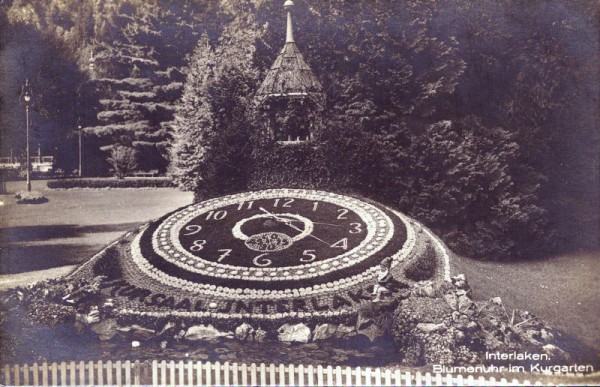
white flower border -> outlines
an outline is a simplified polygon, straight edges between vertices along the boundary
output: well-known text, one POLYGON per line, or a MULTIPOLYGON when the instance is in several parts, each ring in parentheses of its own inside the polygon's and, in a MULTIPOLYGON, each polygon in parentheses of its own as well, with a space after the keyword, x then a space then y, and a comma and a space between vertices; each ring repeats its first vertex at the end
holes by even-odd
POLYGON ((186 208, 173 214, 163 221, 152 235, 152 244, 154 251, 167 261, 187 271, 228 279, 238 279, 261 281, 286 281, 317 277, 353 266, 384 248, 395 233, 392 220, 382 211, 373 205, 351 197, 322 191, 291 189, 272 189, 261 191, 255 191, 215 198, 186 208), (266 267, 258 268, 234 266, 211 261, 200 258, 186 250, 179 241, 179 233, 191 220, 205 213, 220 207, 258 199, 276 199, 279 198, 294 198, 325 201, 351 210, 359 215, 366 226, 367 236, 357 247, 343 254, 321 261, 294 266, 270 268, 266 267))

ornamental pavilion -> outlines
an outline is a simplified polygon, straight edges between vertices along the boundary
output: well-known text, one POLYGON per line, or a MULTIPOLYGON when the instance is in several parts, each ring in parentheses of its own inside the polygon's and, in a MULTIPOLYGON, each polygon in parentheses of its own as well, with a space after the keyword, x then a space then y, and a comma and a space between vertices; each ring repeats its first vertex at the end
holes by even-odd
POLYGON ((305 61, 294 40, 292 20, 292 9, 294 5, 293 0, 287 0, 284 5, 287 16, 286 42, 282 50, 268 71, 256 94, 256 99, 260 113, 265 116, 263 128, 268 139, 284 144, 301 143, 318 139, 321 123, 320 114, 323 110, 325 100, 321 84, 305 61))

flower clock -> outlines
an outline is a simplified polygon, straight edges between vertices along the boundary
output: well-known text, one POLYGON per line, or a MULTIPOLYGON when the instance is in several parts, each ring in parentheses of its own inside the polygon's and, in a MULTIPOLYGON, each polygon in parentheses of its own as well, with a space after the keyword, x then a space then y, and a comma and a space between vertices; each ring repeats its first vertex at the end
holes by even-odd
POLYGON ((386 258, 392 258, 392 271, 397 278, 402 277, 404 266, 418 255, 416 245, 422 227, 400 213, 378 204, 359 198, 322 191, 295 189, 272 189, 218 197, 182 208, 144 227, 119 254, 120 276, 105 283, 106 291, 120 299, 123 313, 157 316, 177 316, 223 318, 277 319, 345 316, 354 313, 361 303, 369 302, 379 263, 386 258))

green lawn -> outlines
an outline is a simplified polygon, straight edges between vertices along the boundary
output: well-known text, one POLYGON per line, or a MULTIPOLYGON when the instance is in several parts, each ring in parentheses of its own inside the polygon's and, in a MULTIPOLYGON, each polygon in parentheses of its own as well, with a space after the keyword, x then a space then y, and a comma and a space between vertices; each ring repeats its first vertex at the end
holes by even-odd
MULTIPOLYGON (((42 191, 49 201, 43 204, 18 205, 12 194, 0 195, 0 200, 3 204, 0 208, 0 268, 1 274, 14 274, 28 271, 49 269, 83 262, 107 244, 129 230, 147 221, 192 202, 192 194, 174 189, 128 189, 98 190, 88 189, 54 190, 44 189, 44 182, 34 180, 34 188, 42 191)), ((15 183, 10 183, 6 185, 9 192, 16 190, 15 183)), ((1 276, 0 287, 3 279, 7 280, 7 276, 1 276)))
POLYGON ((464 273, 469 281, 476 299, 483 300, 497 296, 501 297, 506 307, 527 310, 539 316, 550 324, 576 337, 584 344, 600 352, 600 309, 598 299, 600 292, 600 251, 569 254, 532 261, 503 263, 478 261, 457 256, 451 261, 453 274, 464 273))

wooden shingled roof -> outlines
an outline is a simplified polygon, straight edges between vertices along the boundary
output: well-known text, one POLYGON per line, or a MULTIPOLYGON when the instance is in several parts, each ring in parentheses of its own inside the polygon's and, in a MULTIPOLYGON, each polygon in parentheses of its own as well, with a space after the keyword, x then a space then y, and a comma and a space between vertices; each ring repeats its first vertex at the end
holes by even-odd
POLYGON ((295 43, 293 35, 292 24, 291 9, 294 5, 292 1, 288 0, 285 4, 285 8, 287 12, 287 27, 286 42, 284 47, 267 73, 265 78, 257 92, 257 97, 262 98, 274 97, 299 96, 311 94, 322 93, 322 86, 302 56, 295 43))
POLYGON ((257 96, 290 96, 307 94, 312 93, 322 93, 322 86, 304 59, 294 42, 287 42, 283 49, 267 73, 265 78, 257 92, 257 96))

